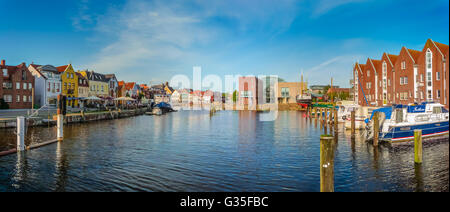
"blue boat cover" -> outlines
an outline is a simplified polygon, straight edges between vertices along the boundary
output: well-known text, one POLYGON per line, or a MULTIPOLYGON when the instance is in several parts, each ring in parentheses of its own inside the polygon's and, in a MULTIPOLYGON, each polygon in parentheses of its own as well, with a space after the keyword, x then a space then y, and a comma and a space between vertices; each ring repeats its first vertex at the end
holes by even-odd
POLYGON ((420 105, 412 106, 408 106, 407 108, 407 112, 410 113, 421 113, 425 112, 426 106, 426 104, 422 104, 420 105))
POLYGON ((164 108, 171 108, 171 105, 165 102, 162 102, 156 105, 155 106, 155 107, 164 108))
POLYGON ((391 119, 392 109, 392 107, 383 107, 385 108, 381 108, 373 110, 372 114, 369 121, 368 119, 366 122, 366 123, 371 120, 372 120, 373 116, 375 112, 381 112, 385 114, 385 119, 391 119))

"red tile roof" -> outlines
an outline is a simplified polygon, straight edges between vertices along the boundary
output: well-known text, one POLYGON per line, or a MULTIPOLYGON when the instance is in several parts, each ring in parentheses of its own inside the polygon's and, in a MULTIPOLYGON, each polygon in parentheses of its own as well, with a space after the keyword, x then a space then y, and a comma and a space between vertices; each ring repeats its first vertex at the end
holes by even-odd
POLYGON ((434 42, 438 48, 439 48, 442 53, 443 54, 444 54, 448 51, 449 47, 449 45, 444 44, 436 42, 434 42))
POLYGON ((119 81, 118 84, 120 86, 122 86, 126 83, 123 81, 119 81))
POLYGON ((398 55, 396 55, 388 54, 388 56, 390 60, 392 63, 393 64, 395 64, 396 60, 398 59, 398 55))
POLYGON ((131 83, 127 83, 126 82, 125 87, 127 90, 132 90, 134 87, 136 83, 134 82, 129 82, 131 83))
POLYGON ((63 65, 65 66, 60 66, 55 68, 57 69, 59 73, 61 73, 65 71, 67 69, 68 65, 63 65))
POLYGON ((414 61, 417 62, 417 60, 421 53, 421 51, 414 50, 410 49, 407 49, 414 61))

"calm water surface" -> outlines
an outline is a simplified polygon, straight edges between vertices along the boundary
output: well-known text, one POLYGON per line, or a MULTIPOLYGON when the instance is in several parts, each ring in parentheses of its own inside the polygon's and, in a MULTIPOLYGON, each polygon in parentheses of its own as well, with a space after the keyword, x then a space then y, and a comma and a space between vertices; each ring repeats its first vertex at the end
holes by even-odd
MULTIPOLYGON (((208 111, 182 111, 161 116, 142 116, 123 119, 65 126, 65 141, 16 155, 0 157, 0 191, 211 191, 320 191, 319 159, 319 138, 324 131, 319 124, 304 118, 302 112, 280 112, 277 120, 273 122, 260 122, 258 113, 252 112, 222 111, 211 117, 208 111)), ((337 149, 335 155, 335 191, 449 191, 449 146, 448 139, 424 143, 424 164, 416 167, 413 161, 413 145, 381 146, 375 149, 361 139, 352 142, 348 133, 340 129, 337 149)), ((29 128, 27 143, 37 143, 49 138, 56 138, 54 128, 29 128)), ((0 130, 0 151, 15 146, 15 138, 11 130, 0 130)))

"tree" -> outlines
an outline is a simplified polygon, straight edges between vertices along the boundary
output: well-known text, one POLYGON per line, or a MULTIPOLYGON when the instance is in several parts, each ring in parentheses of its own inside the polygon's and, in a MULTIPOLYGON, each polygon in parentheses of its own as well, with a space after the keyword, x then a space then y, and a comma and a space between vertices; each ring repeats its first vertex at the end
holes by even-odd
POLYGON ((237 102, 238 95, 238 91, 235 90, 233 93, 233 102, 237 102))

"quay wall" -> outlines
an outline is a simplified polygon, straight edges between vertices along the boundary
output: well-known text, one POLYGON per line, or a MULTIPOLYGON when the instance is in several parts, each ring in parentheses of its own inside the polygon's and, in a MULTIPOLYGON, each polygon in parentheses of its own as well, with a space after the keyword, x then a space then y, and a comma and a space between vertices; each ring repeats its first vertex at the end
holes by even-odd
MULTIPOLYGON (((123 118, 141 115, 145 114, 148 108, 142 108, 138 109, 131 110, 113 111, 109 111, 90 113, 85 113, 69 114, 64 117, 64 124, 79 123, 94 121, 107 120, 123 118)), ((27 118, 27 126, 37 126, 56 125, 56 116, 53 116, 53 120, 45 120, 41 118, 27 118)), ((16 128, 16 119, 6 119, 4 120, 0 120, 0 128, 16 128)))

